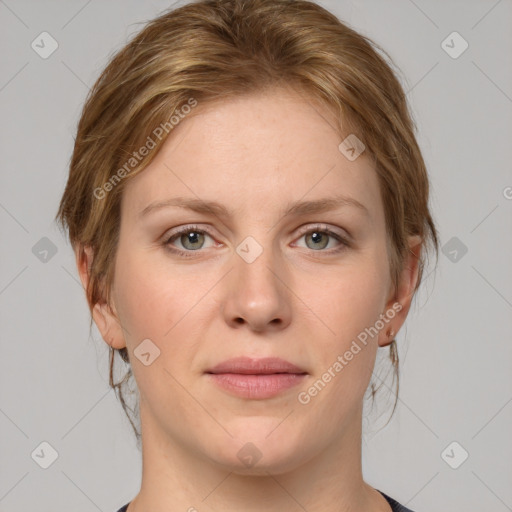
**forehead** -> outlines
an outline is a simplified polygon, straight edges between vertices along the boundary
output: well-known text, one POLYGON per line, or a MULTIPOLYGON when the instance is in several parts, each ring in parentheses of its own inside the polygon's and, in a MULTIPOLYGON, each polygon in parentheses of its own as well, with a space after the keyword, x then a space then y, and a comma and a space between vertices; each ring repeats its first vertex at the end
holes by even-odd
POLYGON ((176 196, 215 201, 240 214, 247 212, 257 213, 301 199, 308 200, 329 196, 344 195, 365 204, 373 215, 379 215, 380 193, 373 163, 364 152, 352 162, 340 149, 341 137, 335 127, 335 119, 328 109, 304 95, 290 90, 278 89, 260 93, 197 105, 173 130, 150 165, 127 183, 122 202, 130 205, 129 212, 140 212, 151 202, 164 201, 176 196))

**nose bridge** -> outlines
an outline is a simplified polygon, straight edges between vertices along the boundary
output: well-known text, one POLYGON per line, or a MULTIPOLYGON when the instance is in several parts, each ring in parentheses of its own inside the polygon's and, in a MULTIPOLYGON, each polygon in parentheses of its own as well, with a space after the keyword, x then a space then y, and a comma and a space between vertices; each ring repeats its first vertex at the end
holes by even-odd
POLYGON ((265 229, 260 229, 258 234, 245 237, 238 245, 234 257, 234 268, 230 275, 230 283, 225 302, 224 312, 226 316, 226 321, 238 325, 243 321, 256 330, 264 330, 266 326, 278 324, 282 326, 288 324, 290 317, 290 294, 286 284, 285 267, 282 256, 273 243, 271 233, 265 229))
POLYGON ((278 250, 275 250, 271 234, 262 229, 257 235, 249 235, 240 242, 236 248, 237 258, 235 259, 236 263, 236 277, 241 286, 249 286, 253 293, 260 291, 264 291, 267 295, 270 293, 280 293, 283 285, 278 278, 279 273, 283 271, 282 258, 278 250))

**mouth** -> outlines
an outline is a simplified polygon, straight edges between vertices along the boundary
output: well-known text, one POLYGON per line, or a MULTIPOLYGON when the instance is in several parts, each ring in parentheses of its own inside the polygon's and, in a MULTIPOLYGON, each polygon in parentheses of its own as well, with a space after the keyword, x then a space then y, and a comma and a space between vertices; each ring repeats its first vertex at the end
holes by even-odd
POLYGON ((235 396, 251 399, 267 399, 278 395, 291 388, 300 384, 308 374, 305 370, 283 359, 275 358, 252 359, 247 357, 240 357, 225 361, 204 372, 209 379, 223 390, 235 396))

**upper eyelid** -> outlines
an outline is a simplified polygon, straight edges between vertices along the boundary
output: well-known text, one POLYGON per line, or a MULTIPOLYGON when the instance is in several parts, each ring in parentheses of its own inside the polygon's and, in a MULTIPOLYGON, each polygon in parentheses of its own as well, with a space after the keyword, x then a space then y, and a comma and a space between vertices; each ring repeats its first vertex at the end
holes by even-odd
POLYGON ((298 228, 299 232, 302 234, 315 230, 315 229, 329 231, 334 233, 339 236, 343 236, 343 234, 339 233, 336 232, 337 229, 341 229, 343 228, 332 227, 329 225, 325 223, 314 223, 306 225, 305 225, 298 228))

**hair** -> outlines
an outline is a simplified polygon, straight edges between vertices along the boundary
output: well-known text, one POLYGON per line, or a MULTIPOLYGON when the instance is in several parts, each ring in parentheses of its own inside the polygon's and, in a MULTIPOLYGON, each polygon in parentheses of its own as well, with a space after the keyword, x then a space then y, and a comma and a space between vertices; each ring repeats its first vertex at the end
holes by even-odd
MULTIPOLYGON (((127 182, 150 164, 174 126, 173 117, 193 101, 202 104, 271 90, 276 87, 292 87, 303 94, 308 101, 324 105, 332 113, 342 140, 351 133, 364 142, 366 155, 373 159, 384 206, 391 276, 395 287, 409 249, 407 237, 418 234, 422 240, 415 294, 421 282, 425 264, 425 248, 432 246, 438 258, 438 234, 429 210, 429 184, 426 167, 415 136, 416 127, 409 109, 404 91, 392 68, 394 63, 387 53, 371 40, 355 31, 319 5, 307 0, 198 0, 167 12, 151 21, 112 57, 88 94, 80 117, 66 185, 56 218, 63 229, 67 228, 70 241, 81 262, 85 261, 85 248, 92 248, 93 255, 86 294, 90 310, 99 302, 110 304, 110 294, 119 235, 122 191, 127 182), (151 149, 143 159, 135 151, 151 142, 151 149)), ((122 391, 132 375, 127 348, 110 351, 110 386, 116 391, 139 442, 140 436, 128 412, 122 391), (115 351, 129 367, 122 381, 113 382, 115 351)), ((396 379, 395 411, 399 387, 399 362, 396 342, 394 338, 389 346, 389 355, 396 379)), ((372 403, 378 388, 371 382, 372 403)))

